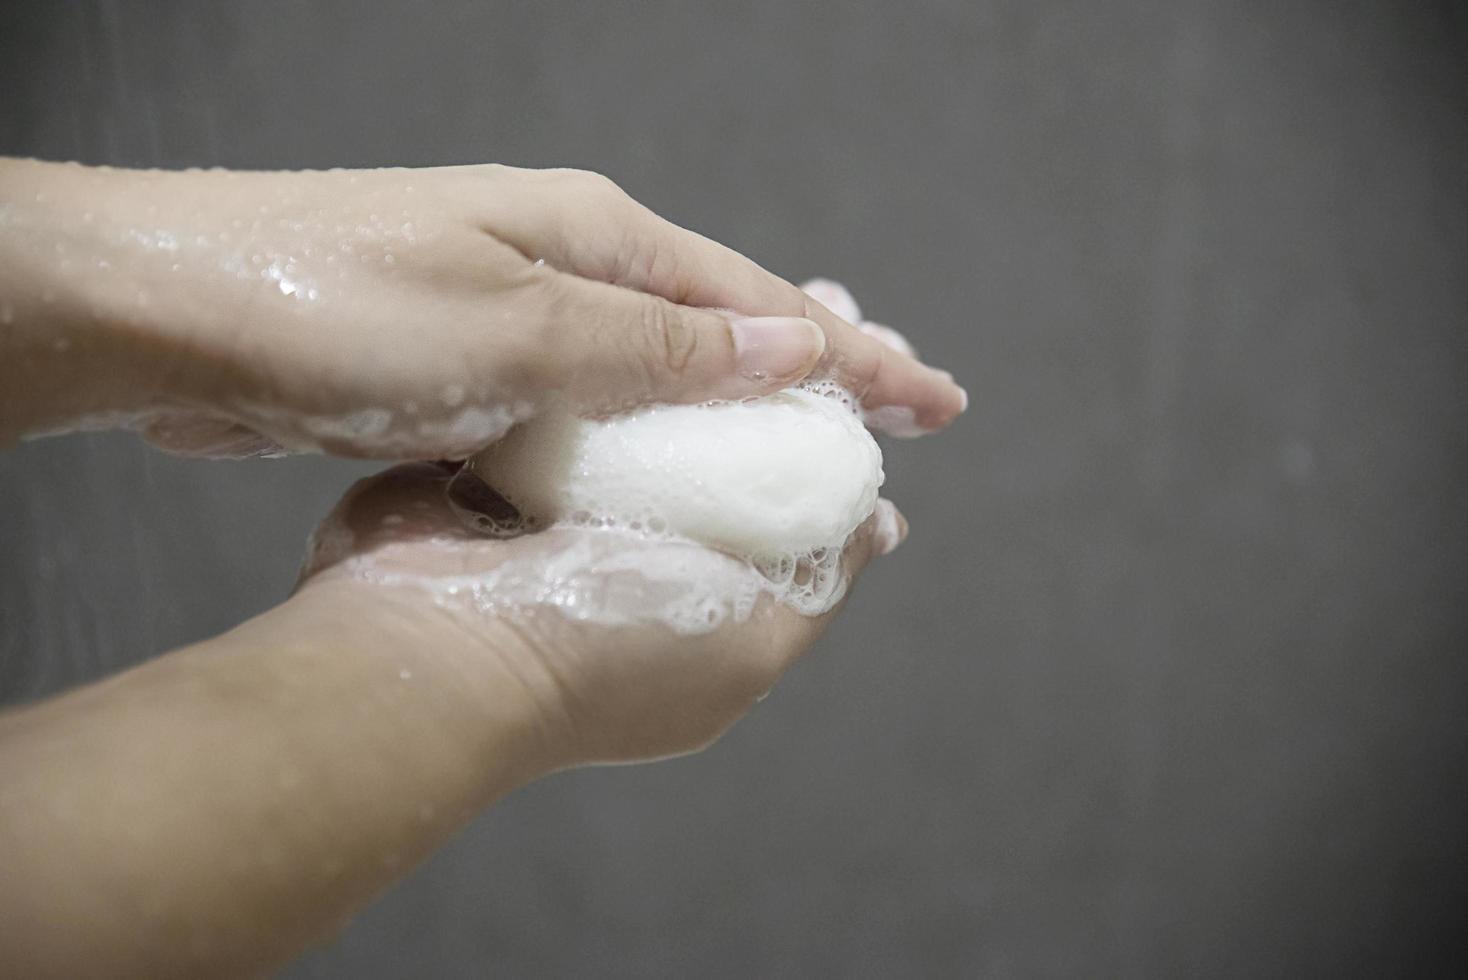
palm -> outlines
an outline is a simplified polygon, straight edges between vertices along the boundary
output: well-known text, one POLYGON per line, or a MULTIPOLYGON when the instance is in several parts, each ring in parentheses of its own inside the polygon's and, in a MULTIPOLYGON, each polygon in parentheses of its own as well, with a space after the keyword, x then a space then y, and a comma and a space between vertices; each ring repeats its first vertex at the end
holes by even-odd
MULTIPOLYGON (((347 583, 360 610, 419 619, 425 640, 480 648, 481 655, 500 657, 535 696, 547 721, 570 745, 568 764, 653 758, 693 751, 711 742, 748 709, 819 634, 829 617, 807 618, 763 596, 746 618, 727 614, 717 627, 695 634, 677 632, 643 614, 710 600, 709 590, 745 575, 741 562, 716 552, 688 544, 633 539, 594 529, 557 529, 506 539, 489 536, 467 524, 494 520, 503 504, 469 478, 454 479, 446 467, 420 464, 395 468, 357 485, 318 530, 302 583, 303 592, 319 582, 347 583), (641 573, 651 556, 676 573, 661 577, 641 573)), ((848 553, 864 559, 868 535, 860 534, 848 553)))

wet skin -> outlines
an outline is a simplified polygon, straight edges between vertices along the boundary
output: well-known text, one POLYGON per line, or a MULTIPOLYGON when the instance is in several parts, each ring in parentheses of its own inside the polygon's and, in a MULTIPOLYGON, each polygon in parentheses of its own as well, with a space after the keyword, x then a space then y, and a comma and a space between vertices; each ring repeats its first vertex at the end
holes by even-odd
MULTIPOLYGON (((174 451, 216 456, 301 449, 397 460, 466 456, 554 397, 593 413, 651 401, 691 402, 766 393, 812 373, 842 381, 877 418, 911 434, 943 428, 967 403, 949 375, 919 363, 892 337, 854 324, 742 256, 664 221, 594 174, 487 167, 294 174, 120 171, 0 159, 0 444, 85 423, 132 426, 174 451)), ((410 463, 357 486, 324 526, 306 576, 290 600, 227 633, 62 696, 0 715, 0 974, 22 976, 211 976, 261 973, 321 938, 490 802, 533 778, 570 766, 666 757, 708 745, 768 689, 829 622, 764 600, 749 617, 691 637, 652 622, 618 626, 574 621, 551 607, 487 611, 351 573, 355 557, 390 554, 396 568, 425 578, 554 553, 568 531, 498 541, 467 531, 449 497, 449 469, 410 463)), ((906 534, 900 515, 883 508, 850 539, 841 559, 849 576, 906 534)), ((470 510, 493 497, 460 479, 454 501, 470 510)))

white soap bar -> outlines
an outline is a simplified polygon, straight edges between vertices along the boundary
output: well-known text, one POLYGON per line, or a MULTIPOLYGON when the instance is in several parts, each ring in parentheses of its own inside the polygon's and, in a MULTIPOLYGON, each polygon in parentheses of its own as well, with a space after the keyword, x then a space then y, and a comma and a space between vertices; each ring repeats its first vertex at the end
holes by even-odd
POLYGON ((565 525, 606 526, 682 538, 761 562, 799 558, 840 547, 874 509, 883 477, 881 452, 839 388, 792 388, 760 399, 690 406, 651 405, 603 419, 582 420, 562 411, 548 411, 517 427, 473 461, 474 470, 537 526, 565 525))

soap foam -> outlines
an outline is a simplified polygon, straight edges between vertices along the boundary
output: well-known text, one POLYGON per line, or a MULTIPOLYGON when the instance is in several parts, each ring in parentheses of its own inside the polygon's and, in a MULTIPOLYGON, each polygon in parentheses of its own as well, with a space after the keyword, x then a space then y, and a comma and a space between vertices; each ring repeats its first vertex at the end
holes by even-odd
POLYGON ((582 420, 563 410, 551 410, 520 426, 475 459, 473 467, 534 525, 592 524, 676 535, 744 557, 765 560, 839 547, 874 508, 882 476, 880 449, 838 393, 796 388, 758 399, 687 406, 653 405, 602 419, 582 420))
MULTIPOLYGON (((471 462, 474 471, 516 507, 529 529, 580 529, 588 543, 570 546, 559 554, 561 581, 586 583, 607 573, 622 583, 618 590, 595 589, 592 603, 582 587, 579 616, 600 609, 594 619, 653 619, 683 632, 704 631, 729 618, 744 619, 763 592, 810 616, 830 610, 846 591, 839 558, 846 540, 874 510, 883 478, 881 452, 862 424, 850 394, 830 383, 812 383, 760 398, 689 406, 654 405, 599 419, 580 419, 563 410, 550 410, 522 424, 471 462)), ((538 574, 538 593, 544 595, 548 582, 538 574)), ((491 592, 475 589, 483 602, 491 592)))
MULTIPOLYGON (((445 571, 425 576, 421 569, 425 542, 389 544, 346 560, 344 570, 354 577, 382 585, 417 588, 428 592, 448 609, 468 607, 491 616, 511 616, 538 608, 552 608, 568 620, 617 627, 659 623, 680 634, 708 633, 725 623, 748 620, 761 594, 775 592, 774 585, 748 563, 691 542, 656 539, 618 529, 555 528, 472 555, 470 571, 448 571, 465 563, 464 541, 449 536, 436 543, 444 550, 445 571), (406 563, 397 560, 400 550, 409 553, 406 563)), ((826 576, 827 588, 834 588, 835 576, 826 576)))

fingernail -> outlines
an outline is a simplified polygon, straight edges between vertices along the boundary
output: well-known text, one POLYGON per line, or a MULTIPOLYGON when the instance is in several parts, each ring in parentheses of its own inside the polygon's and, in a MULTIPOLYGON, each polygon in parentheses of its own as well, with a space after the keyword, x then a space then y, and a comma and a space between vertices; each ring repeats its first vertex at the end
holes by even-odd
POLYGON ((452 511, 468 526, 496 536, 513 536, 525 530, 525 524, 518 510, 469 468, 464 467, 452 477, 447 486, 447 496, 452 511))
POLYGON ((934 368, 929 368, 933 373, 945 383, 951 385, 958 390, 960 401, 958 412, 960 415, 968 408, 969 400, 966 390, 957 384, 953 375, 946 370, 934 368))
POLYGON ((916 414, 911 407, 897 405, 888 405, 864 410, 863 418, 869 428, 895 438, 914 439, 930 434, 932 430, 919 426, 916 421, 916 414))
POLYGON ((731 328, 737 367, 740 373, 751 380, 796 379, 808 373, 825 350, 825 337, 818 325, 809 319, 794 317, 751 317, 731 321, 731 328))

